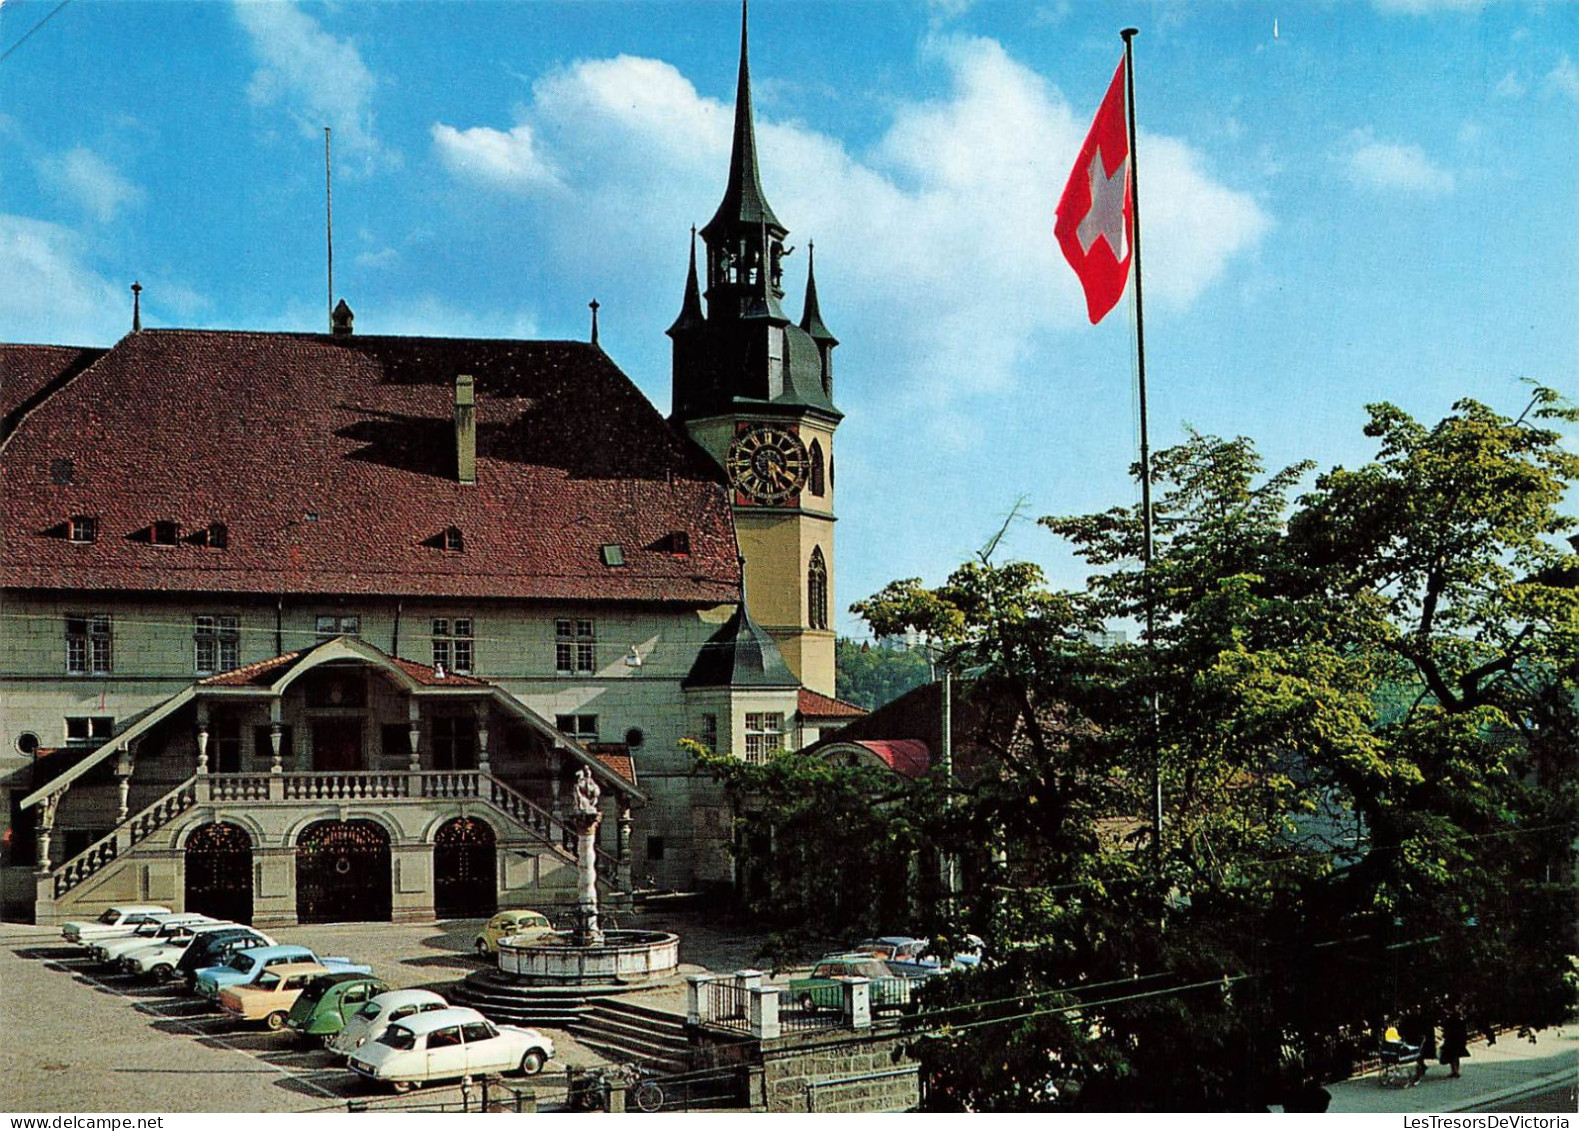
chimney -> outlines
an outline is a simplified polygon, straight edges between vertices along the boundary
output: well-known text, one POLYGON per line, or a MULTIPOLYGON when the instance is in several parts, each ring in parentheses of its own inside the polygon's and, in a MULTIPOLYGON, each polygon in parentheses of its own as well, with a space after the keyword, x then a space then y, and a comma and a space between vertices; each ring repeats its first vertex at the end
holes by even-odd
POLYGON ((354 313, 343 298, 333 310, 331 321, 333 337, 351 336, 353 332, 354 313))
POLYGON ((476 484, 476 433, 474 379, 471 375, 458 375, 455 382, 454 403, 454 417, 456 444, 458 481, 463 484, 476 484))

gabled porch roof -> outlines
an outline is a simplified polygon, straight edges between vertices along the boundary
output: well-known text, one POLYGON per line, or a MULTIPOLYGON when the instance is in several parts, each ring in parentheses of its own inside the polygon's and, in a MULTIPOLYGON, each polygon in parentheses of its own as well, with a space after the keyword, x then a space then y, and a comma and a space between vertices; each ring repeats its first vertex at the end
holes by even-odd
POLYGON ((405 692, 419 699, 438 700, 459 698, 487 700, 590 769, 605 788, 612 788, 638 802, 645 802, 648 796, 634 785, 634 773, 627 777, 596 757, 513 696, 487 680, 448 672, 390 655, 356 637, 338 636, 307 649, 279 656, 198 680, 158 705, 122 722, 103 745, 72 761, 20 800, 23 808, 33 807, 66 787, 189 704, 200 701, 266 700, 281 697, 293 682, 308 671, 332 662, 356 662, 381 672, 405 692))

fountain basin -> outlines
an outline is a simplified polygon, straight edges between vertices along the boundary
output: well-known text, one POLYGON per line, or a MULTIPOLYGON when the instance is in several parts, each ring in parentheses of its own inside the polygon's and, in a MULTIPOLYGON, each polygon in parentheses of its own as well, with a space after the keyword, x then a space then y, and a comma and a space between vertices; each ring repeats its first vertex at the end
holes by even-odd
POLYGON ((678 968, 678 936, 668 932, 627 929, 606 930, 601 945, 575 946, 568 931, 534 938, 505 938, 498 943, 498 968, 502 973, 522 982, 541 985, 582 985, 642 983, 674 975, 678 968))

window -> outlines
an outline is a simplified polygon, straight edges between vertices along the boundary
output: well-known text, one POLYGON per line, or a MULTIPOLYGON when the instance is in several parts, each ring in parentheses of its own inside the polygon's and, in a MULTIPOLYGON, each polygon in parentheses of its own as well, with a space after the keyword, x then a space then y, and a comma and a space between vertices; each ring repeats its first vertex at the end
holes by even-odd
POLYGON ((321 643, 339 635, 360 636, 360 615, 320 615, 316 617, 315 628, 316 642, 321 643))
POLYGON ((242 769, 242 748, 240 720, 234 716, 221 715, 213 720, 210 733, 209 754, 209 764, 212 771, 220 773, 239 773, 242 769))
POLYGON ((410 727, 405 722, 395 724, 383 724, 381 731, 381 744, 382 754, 385 760, 399 762, 403 764, 409 762, 410 754, 410 727))
POLYGON ((443 1047, 458 1046, 462 1044, 461 1030, 459 1026, 435 1030, 429 1034, 426 1047, 430 1050, 443 1047))
POLYGON ((556 728, 565 735, 584 745, 598 740, 598 716, 591 714, 579 714, 575 715, 556 715, 556 728))
POLYGON ((595 639, 594 622, 590 620, 557 619, 556 624, 556 645, 555 649, 556 669, 560 674, 591 674, 595 668, 595 639))
POLYGON ((70 519, 68 525, 68 540, 74 543, 90 543, 96 541, 97 531, 97 520, 95 516, 77 515, 70 519))
POLYGON ((197 615, 195 619, 195 670, 197 674, 206 675, 233 670, 239 666, 239 617, 230 615, 197 615))
POLYGON ((807 577, 808 623, 811 628, 824 629, 828 628, 828 573, 824 557, 820 547, 815 547, 811 556, 807 577))
POLYGON ((469 618, 435 618, 432 622, 432 644, 433 666, 437 668, 442 665, 448 672, 469 673, 473 670, 473 621, 469 618))
POLYGON ((176 545, 179 535, 179 525, 172 520, 160 520, 153 523, 150 532, 150 541, 156 545, 176 545))
POLYGON ((697 739, 716 754, 718 746, 718 716, 713 713, 702 714, 702 723, 697 739))
POLYGON ((487 1022, 465 1023, 463 1030, 465 1040, 469 1043, 477 1043, 494 1039, 498 1034, 487 1022))
POLYGON ((209 525, 201 538, 202 544, 215 548, 221 549, 228 548, 228 527, 225 523, 215 522, 209 525))
POLYGON ((435 717, 432 721, 433 769, 445 771, 476 769, 477 763, 477 722, 474 715, 435 717))
POLYGON ((621 544, 602 544, 601 553, 603 564, 607 567, 617 567, 626 565, 626 561, 621 544))
POLYGON ((646 860, 651 861, 660 861, 664 859, 665 846, 663 836, 648 836, 646 844, 646 860))
POLYGON ((79 747, 99 745, 111 737, 114 727, 114 717, 94 716, 96 717, 69 717, 65 718, 66 734, 66 746, 79 747))
POLYGON ((764 763, 783 748, 783 713, 748 713, 746 717, 745 756, 746 761, 756 764, 764 763))
POLYGON ((111 617, 107 614, 69 615, 65 618, 66 668, 68 674, 107 674, 113 670, 113 638, 111 617))
POLYGON ((809 473, 809 485, 810 493, 819 497, 826 496, 826 487, 824 469, 824 457, 820 442, 814 438, 809 449, 810 468, 809 473))
POLYGON ((443 531, 443 548, 450 552, 464 552, 464 539, 461 529, 455 526, 450 526, 443 531))

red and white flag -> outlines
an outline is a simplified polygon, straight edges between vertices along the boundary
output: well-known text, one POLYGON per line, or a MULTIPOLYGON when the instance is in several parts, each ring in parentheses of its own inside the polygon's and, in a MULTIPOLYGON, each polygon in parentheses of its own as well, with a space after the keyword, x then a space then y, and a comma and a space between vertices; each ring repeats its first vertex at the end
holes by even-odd
POLYGON ((1055 235, 1063 253, 1083 285, 1091 323, 1097 324, 1122 297, 1128 276, 1132 250, 1133 208, 1130 180, 1130 153, 1125 117, 1125 63, 1121 61, 1068 179, 1056 211, 1055 235))

